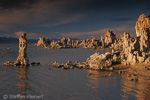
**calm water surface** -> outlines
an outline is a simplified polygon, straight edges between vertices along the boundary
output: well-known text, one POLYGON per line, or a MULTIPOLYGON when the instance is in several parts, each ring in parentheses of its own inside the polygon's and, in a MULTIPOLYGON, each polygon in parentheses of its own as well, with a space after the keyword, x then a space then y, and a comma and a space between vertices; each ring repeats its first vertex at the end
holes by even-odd
MULTIPOLYGON (((6 60, 12 61, 16 61, 18 54, 18 44, 0 44, 0 96, 0 100, 4 99, 3 96, 7 96, 8 98, 4 100, 136 100, 136 99, 141 100, 146 100, 150 99, 150 81, 142 78, 137 82, 129 81, 125 74, 120 75, 115 73, 109 72, 102 72, 91 70, 78 69, 68 70, 64 70, 52 67, 53 66, 46 66, 47 63, 51 65, 54 61, 58 61, 60 63, 64 63, 70 60, 74 63, 74 61, 79 61, 81 62, 86 61, 87 57, 88 57, 96 51, 94 50, 77 48, 79 49, 67 49, 51 50, 47 50, 40 47, 34 47, 34 44, 30 43, 28 46, 28 57, 31 62, 36 61, 34 62, 39 62, 42 64, 39 66, 31 66, 27 68, 6 67, 2 65, 6 60), (30 95, 34 96, 35 95, 40 97, 35 99, 30 97, 25 99, 16 98, 16 99, 11 96, 14 95, 19 95, 19 94, 28 96, 30 95), (111 77, 102 77, 102 75, 108 75, 111 74, 111 77), (6 50, 9 46, 10 50, 6 50), (89 75, 90 72, 93 75, 89 75)), ((107 51, 101 50, 100 53, 103 53, 107 51)), ((106 50, 109 51, 111 50, 106 50)))

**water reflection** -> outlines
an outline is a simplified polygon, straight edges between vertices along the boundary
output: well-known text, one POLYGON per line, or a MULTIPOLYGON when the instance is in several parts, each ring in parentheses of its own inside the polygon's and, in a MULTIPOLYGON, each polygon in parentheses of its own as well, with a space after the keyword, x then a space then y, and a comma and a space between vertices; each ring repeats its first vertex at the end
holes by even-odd
POLYGON ((150 79, 149 81, 146 77, 140 76, 138 76, 138 82, 131 81, 131 77, 128 77, 126 74, 121 77, 123 77, 123 81, 121 82, 123 82, 122 91, 123 93, 122 98, 126 100, 131 99, 133 99, 134 96, 137 100, 146 100, 150 99, 150 79))
MULTIPOLYGON (((24 80, 27 80, 27 67, 23 66, 22 67, 18 67, 19 79, 20 80, 17 85, 21 96, 26 96, 26 91, 29 87, 28 83, 24 80)), ((26 98, 22 98, 23 100, 26 98)))
POLYGON ((100 84, 99 86, 100 82, 100 72, 95 70, 89 70, 88 73, 87 77, 88 76, 89 77, 87 85, 91 88, 95 89, 95 90, 99 88, 100 84))

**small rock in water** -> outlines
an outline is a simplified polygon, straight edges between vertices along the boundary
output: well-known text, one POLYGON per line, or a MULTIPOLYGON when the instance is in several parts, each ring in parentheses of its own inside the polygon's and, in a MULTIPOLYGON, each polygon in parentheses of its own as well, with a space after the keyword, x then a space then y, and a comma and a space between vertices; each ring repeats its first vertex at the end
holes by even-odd
POLYGON ((113 74, 108 74, 108 76, 111 76, 113 74))
POLYGON ((34 66, 37 64, 34 62, 32 62, 31 65, 34 66))
POLYGON ((102 77, 107 77, 107 75, 102 75, 102 77))
POLYGON ((36 66, 39 66, 40 64, 40 62, 36 63, 36 66))
POLYGON ((138 79, 134 79, 135 82, 138 82, 138 79))
POLYGON ((7 48, 7 50, 10 50, 12 48, 7 48))
POLYGON ((46 64, 46 66, 50 66, 50 64, 46 64))

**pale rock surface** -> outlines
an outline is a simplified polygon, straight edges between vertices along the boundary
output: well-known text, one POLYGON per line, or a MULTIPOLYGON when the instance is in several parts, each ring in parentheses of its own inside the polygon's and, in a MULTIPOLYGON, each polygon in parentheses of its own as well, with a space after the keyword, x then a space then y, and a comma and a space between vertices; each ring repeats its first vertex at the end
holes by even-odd
POLYGON ((22 34, 19 39, 19 55, 15 63, 17 65, 23 65, 27 66, 29 63, 29 61, 27 57, 27 38, 26 33, 22 33, 22 34))
POLYGON ((116 36, 112 31, 108 30, 107 29, 107 33, 105 35, 105 43, 107 46, 111 46, 111 44, 113 44, 115 42, 116 38, 116 36))
POLYGON ((141 16, 140 14, 138 21, 136 23, 135 30, 136 28, 136 33, 137 37, 140 37, 139 44, 140 42, 140 51, 144 51, 148 49, 150 45, 150 17, 143 14, 141 16))
POLYGON ((94 54, 89 57, 91 58, 88 58, 86 62, 89 64, 90 69, 101 69, 102 70, 106 68, 111 66, 112 65, 112 61, 110 59, 111 53, 107 52, 104 54, 94 53, 94 54))
POLYGON ((39 37, 39 39, 37 43, 36 42, 35 46, 45 46, 46 45, 45 38, 41 37, 39 37))

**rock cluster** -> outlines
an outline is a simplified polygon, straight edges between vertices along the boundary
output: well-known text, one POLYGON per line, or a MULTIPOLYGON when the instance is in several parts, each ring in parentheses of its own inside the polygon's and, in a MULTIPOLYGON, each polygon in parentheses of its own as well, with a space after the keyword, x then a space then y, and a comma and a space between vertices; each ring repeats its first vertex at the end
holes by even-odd
POLYGON ((95 49, 99 48, 99 49, 104 48, 103 44, 104 46, 104 41, 102 41, 99 39, 94 38, 92 39, 86 39, 82 40, 80 44, 78 45, 81 46, 83 48, 95 49))
POLYGON ((124 32, 121 36, 120 34, 120 38, 117 39, 114 43, 113 45, 112 43, 113 48, 117 50, 122 50, 122 49, 127 47, 131 45, 135 40, 133 37, 131 37, 129 33, 124 32))
MULTIPOLYGON (((102 70, 106 70, 110 69, 113 70, 112 65, 121 63, 125 65, 130 65, 138 63, 150 63, 150 52, 148 52, 150 44, 150 17, 143 14, 141 14, 137 22, 135 27, 137 36, 135 39, 131 37, 129 33, 124 32, 119 39, 116 40, 115 34, 112 32, 108 30, 106 34, 105 35, 105 40, 104 38, 100 39, 102 40, 96 39, 89 40, 91 39, 82 40, 79 45, 83 46, 85 48, 96 48, 101 46, 118 49, 120 50, 121 49, 123 51, 116 51, 112 50, 112 52, 107 52, 104 54, 95 53, 89 57, 84 65, 86 64, 90 69, 102 70)), ((53 65, 60 65, 57 63, 53 65)), ((62 65, 60 66, 64 66, 66 65, 62 65)), ((75 66, 75 65, 76 64, 72 65, 75 66)), ((80 65, 79 63, 78 65, 80 65)))
POLYGON ((19 38, 19 55, 16 61, 12 62, 8 61, 3 64, 6 66, 18 66, 16 65, 28 66, 29 65, 29 61, 27 57, 27 39, 26 41, 27 38, 26 33, 22 33, 22 34, 19 38))
POLYGON ((136 34, 137 36, 134 42, 132 44, 132 41, 129 45, 129 43, 126 43, 130 41, 128 40, 125 41, 127 42, 123 42, 124 47, 123 45, 123 49, 121 53, 121 58, 123 63, 126 64, 130 64, 141 63, 143 62, 148 63, 149 61, 149 51, 148 53, 150 38, 149 39, 150 35, 150 17, 145 16, 147 15, 142 14, 142 16, 141 14, 137 22, 136 23, 135 30, 136 28, 136 34))
POLYGON ((37 46, 43 46, 47 49, 55 49, 70 48, 76 48, 80 47, 84 48, 97 49, 112 48, 111 46, 116 40, 116 35, 111 31, 109 29, 105 35, 105 37, 102 36, 101 39, 97 39, 95 38, 91 39, 87 39, 79 40, 74 41, 69 38, 67 40, 64 36, 61 40, 62 41, 54 41, 54 39, 51 43, 48 38, 47 43, 45 39, 46 38, 42 38, 40 37, 38 42, 34 45, 37 46))
POLYGON ((64 64, 59 64, 56 60, 52 65, 53 67, 65 69, 74 69, 74 67, 81 69, 81 68, 88 69, 89 67, 89 66, 86 62, 82 62, 82 63, 76 61, 73 65, 70 60, 69 62, 68 60, 68 62, 64 64))
POLYGON ((111 68, 112 64, 115 64, 120 63, 120 56, 119 58, 120 52, 118 51, 115 52, 111 52, 113 53, 108 52, 104 54, 95 53, 88 58, 87 57, 87 61, 85 62, 77 62, 77 61, 73 64, 72 65, 71 61, 69 61, 65 64, 60 64, 56 61, 51 65, 57 68, 68 69, 73 69, 75 67, 81 69, 81 68, 88 69, 103 70, 113 70, 112 66, 111 68))
POLYGON ((38 41, 35 45, 36 46, 43 46, 47 49, 56 49, 69 48, 77 48, 77 46, 73 44, 75 44, 72 39, 72 42, 70 38, 66 39, 64 36, 61 40, 62 41, 57 41, 53 40, 51 43, 50 41, 47 37, 47 42, 45 38, 41 38, 41 36, 38 41))

